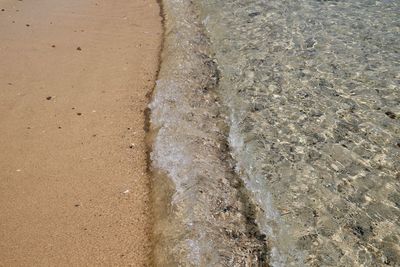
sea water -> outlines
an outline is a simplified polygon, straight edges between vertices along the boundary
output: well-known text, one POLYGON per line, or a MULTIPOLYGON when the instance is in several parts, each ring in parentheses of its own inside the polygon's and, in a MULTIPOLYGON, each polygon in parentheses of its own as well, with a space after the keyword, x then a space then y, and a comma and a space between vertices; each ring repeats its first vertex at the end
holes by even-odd
POLYGON ((164 0, 165 28, 165 42, 160 73, 151 105, 152 114, 154 187, 156 223, 155 228, 155 264, 162 266, 400 266, 400 93, 399 89, 400 67, 400 1, 392 0, 373 1, 367 0, 336 1, 310 0, 277 1, 273 0, 197 0, 164 0))

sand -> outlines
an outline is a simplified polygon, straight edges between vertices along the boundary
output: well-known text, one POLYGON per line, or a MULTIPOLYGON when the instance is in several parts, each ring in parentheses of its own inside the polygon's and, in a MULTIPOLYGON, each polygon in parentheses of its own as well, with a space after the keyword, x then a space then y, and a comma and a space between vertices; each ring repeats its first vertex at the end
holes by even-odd
POLYGON ((151 251, 151 209, 149 201, 149 176, 146 171, 145 111, 148 101, 146 95, 152 90, 157 70, 162 31, 159 7, 155 0, 84 1, 78 0, 2 0, 0 4, 0 203, 0 266, 79 266, 120 265, 143 266, 150 265, 151 251))

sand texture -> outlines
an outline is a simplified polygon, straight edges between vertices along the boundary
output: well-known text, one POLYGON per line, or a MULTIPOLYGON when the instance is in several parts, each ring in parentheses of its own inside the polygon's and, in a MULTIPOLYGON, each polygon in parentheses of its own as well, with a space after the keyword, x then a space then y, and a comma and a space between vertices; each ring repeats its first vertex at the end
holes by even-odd
POLYGON ((106 1, 56 0, 29 1, 2 0, 0 4, 0 211, 0 266, 128 266, 145 266, 150 264, 151 209, 149 205, 149 178, 146 172, 145 119, 144 111, 148 102, 146 95, 152 90, 157 69, 162 30, 159 7, 155 1, 133 0, 106 1))

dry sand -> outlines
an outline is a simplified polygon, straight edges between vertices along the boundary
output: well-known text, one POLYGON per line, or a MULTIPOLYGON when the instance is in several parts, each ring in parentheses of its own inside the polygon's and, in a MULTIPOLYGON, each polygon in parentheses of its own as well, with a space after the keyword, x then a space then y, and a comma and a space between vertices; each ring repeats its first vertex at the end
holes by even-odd
POLYGON ((144 113, 147 103, 146 93, 152 90, 157 69, 162 30, 158 6, 155 0, 121 0, 115 1, 95 0, 1 0, 0 5, 0 211, 0 266, 73 266, 124 265, 143 266, 149 264, 150 253, 151 211, 149 205, 149 178, 146 172, 146 147, 144 141, 144 113))

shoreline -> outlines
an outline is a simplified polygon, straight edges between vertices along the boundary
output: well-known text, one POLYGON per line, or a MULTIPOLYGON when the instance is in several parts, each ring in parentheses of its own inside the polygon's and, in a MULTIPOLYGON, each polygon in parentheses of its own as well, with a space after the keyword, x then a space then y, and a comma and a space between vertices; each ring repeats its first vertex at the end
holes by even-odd
POLYGON ((156 266, 191 265, 195 266, 210 265, 239 266, 250 265, 265 266, 268 260, 268 248, 263 234, 259 232, 253 216, 255 208, 246 196, 244 186, 232 168, 234 161, 230 158, 227 134, 226 115, 222 110, 218 96, 219 78, 218 65, 213 59, 209 41, 194 3, 164 0, 166 16, 165 26, 167 34, 165 39, 160 73, 150 106, 152 112, 151 117, 152 126, 150 134, 152 149, 153 179, 157 180, 153 187, 154 205, 155 212, 154 231, 155 235, 154 260, 156 266), (185 18, 178 14, 186 14, 185 18))
POLYGON ((1 33, 0 52, 3 62, 0 68, 0 98, 3 104, 0 108, 1 135, 0 146, 0 211, 3 215, 0 221, 0 266, 37 265, 119 265, 146 266, 152 262, 152 212, 150 196, 150 178, 148 170, 148 145, 146 141, 147 106, 159 69, 163 30, 160 6, 156 1, 125 1, 117 4, 73 1, 49 1, 38 3, 5 1, 0 8, 5 9, 0 14, 1 33))

